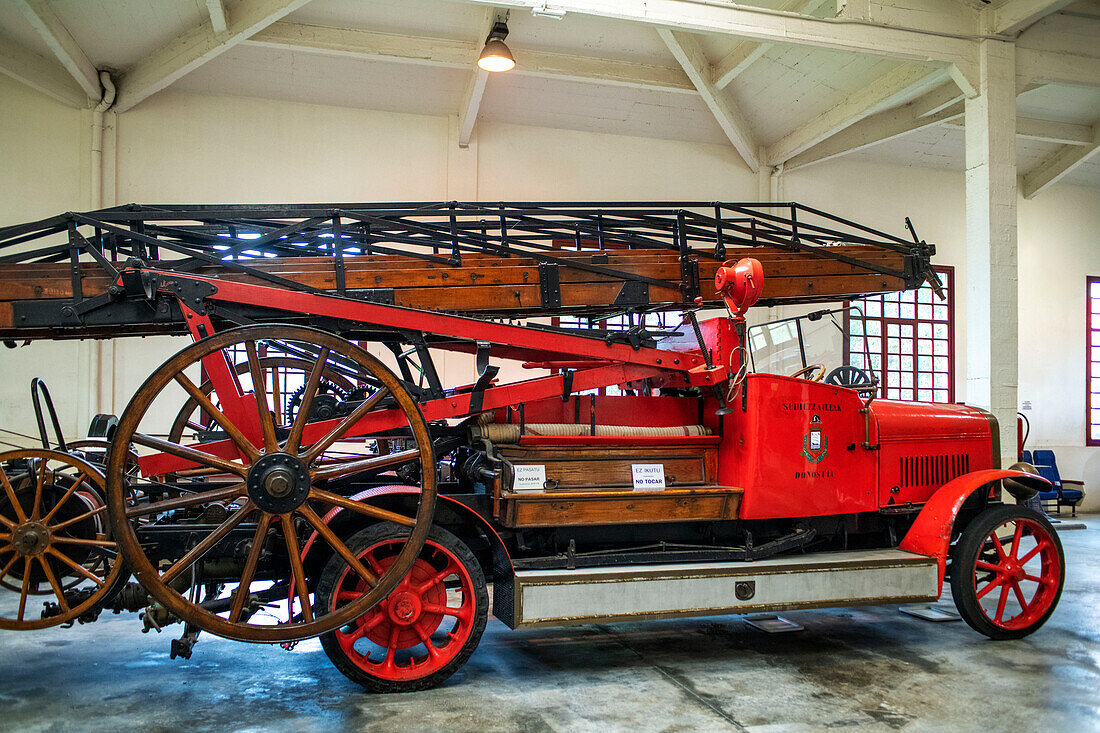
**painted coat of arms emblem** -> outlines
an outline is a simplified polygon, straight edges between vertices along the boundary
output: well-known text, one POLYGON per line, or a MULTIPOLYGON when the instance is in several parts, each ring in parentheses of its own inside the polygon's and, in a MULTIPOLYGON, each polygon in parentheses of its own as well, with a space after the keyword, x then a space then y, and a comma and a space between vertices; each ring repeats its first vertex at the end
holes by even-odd
POLYGON ((828 455, 828 439, 822 429, 820 416, 815 414, 811 419, 809 432, 804 437, 802 455, 811 463, 818 463, 828 455))

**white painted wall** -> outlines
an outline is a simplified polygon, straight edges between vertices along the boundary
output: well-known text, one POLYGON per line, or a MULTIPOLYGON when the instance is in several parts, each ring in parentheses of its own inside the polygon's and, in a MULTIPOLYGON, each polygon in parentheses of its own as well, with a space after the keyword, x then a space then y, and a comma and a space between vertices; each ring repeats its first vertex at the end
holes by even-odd
MULTIPOLYGON (((491 123, 480 124, 469 151, 455 146, 453 121, 443 118, 262 100, 166 92, 117 117, 117 148, 109 148, 106 202, 268 202, 481 199, 607 200, 648 199, 756 200, 757 182, 731 147, 491 123)), ((1067 478, 1085 477, 1094 488, 1092 498, 1100 504, 1100 449, 1084 449, 1084 276, 1100 273, 1100 251, 1091 235, 1100 229, 1100 191, 1059 186, 1020 206, 1021 343, 1039 343, 1020 359, 1021 399, 1032 399, 1033 445, 1059 448, 1067 478)), ((785 197, 900 234, 909 215, 922 238, 938 244, 940 262, 956 266, 957 395, 965 396, 965 296, 963 175, 926 169, 834 161, 786 175, 785 197)), ((56 104, 0 76, 0 94, 6 113, 0 121, 0 226, 87 205, 87 116, 56 104)), ((26 395, 29 378, 39 373, 49 380, 72 433, 82 432, 93 407, 87 404, 90 349, 74 344, 37 343, 17 351, 0 351, 0 425, 27 432, 33 422, 26 395)), ((112 389, 103 389, 103 408, 118 413, 142 379, 184 340, 161 338, 123 340, 104 352, 112 389)), ((472 358, 448 355, 442 367, 457 381, 473 381, 472 358)))
POLYGON ((1032 409, 1025 412, 1032 426, 1028 447, 1055 449, 1062 478, 1086 481, 1085 510, 1100 511, 1100 447, 1085 447, 1085 378, 1086 275, 1100 275, 1100 193, 1094 189, 1061 186, 1053 188, 1029 201, 1020 199, 1018 216, 1019 236, 1019 321, 1021 346, 1019 400, 1032 402, 1032 409))
POLYGON ((445 197, 447 119, 244 98, 162 93, 118 117, 118 182, 115 197, 118 202, 206 203, 231 201, 244 203, 436 200, 445 197))
MULTIPOLYGON (((90 136, 86 129, 91 115, 60 104, 0 74, 0 108, 3 112, 0 128, 0 227, 47 217, 68 210, 87 208, 89 202, 88 171, 90 136)), ((22 349, 10 350, 0 346, 0 427, 36 435, 29 394, 29 382, 34 375, 45 378, 62 414, 62 429, 71 436, 87 428, 87 421, 78 427, 77 413, 87 414, 86 395, 77 387, 88 380, 90 345, 74 342, 44 342, 22 349)), ((25 443, 10 435, 0 432, 0 441, 25 443)))

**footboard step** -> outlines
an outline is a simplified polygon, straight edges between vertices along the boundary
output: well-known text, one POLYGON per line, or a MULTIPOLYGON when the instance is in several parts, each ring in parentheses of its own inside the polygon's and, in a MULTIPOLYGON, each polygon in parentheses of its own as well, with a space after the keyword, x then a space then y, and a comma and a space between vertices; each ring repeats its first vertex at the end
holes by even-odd
POLYGON ((778 556, 751 562, 742 561, 658 564, 568 569, 517 570, 510 584, 500 583, 495 589, 494 614, 511 628, 666 619, 680 617, 731 614, 771 614, 814 608, 931 603, 939 597, 939 577, 936 559, 893 549, 778 556))
POLYGON ((795 632, 804 630, 803 626, 793 622, 781 616, 772 614, 764 614, 760 615, 747 616, 743 620, 749 625, 767 633, 784 633, 795 632))
POLYGON ((936 622, 948 622, 961 620, 960 615, 953 609, 941 606, 925 605, 912 605, 898 607, 901 612, 927 621, 936 622))

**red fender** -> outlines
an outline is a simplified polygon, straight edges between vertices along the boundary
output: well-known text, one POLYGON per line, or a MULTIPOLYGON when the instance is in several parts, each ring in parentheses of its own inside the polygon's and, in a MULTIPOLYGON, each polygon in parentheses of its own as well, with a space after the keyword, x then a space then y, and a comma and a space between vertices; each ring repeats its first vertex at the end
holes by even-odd
POLYGON ((967 498, 977 490, 995 481, 1006 478, 1022 477, 1031 482, 1042 479, 1034 475, 1018 471, 999 469, 986 469, 959 476, 940 487, 924 506, 899 546, 902 550, 937 558, 940 571, 940 591, 955 518, 967 498))
MULTIPOLYGON (((486 534, 494 545, 493 553, 494 565, 498 565, 501 559, 507 560, 508 570, 514 573, 511 558, 503 541, 492 526, 478 513, 464 504, 448 496, 437 495, 437 501, 442 501, 458 511, 461 515, 472 518, 485 530, 486 534)), ((421 492, 418 487, 399 485, 391 485, 372 488, 360 492, 348 498, 357 501, 363 501, 387 495, 402 494, 417 494, 421 492)), ((320 535, 315 530, 302 548, 301 556, 304 561, 307 554, 320 535)), ((327 524, 344 509, 340 507, 335 507, 324 515, 323 521, 327 524)))

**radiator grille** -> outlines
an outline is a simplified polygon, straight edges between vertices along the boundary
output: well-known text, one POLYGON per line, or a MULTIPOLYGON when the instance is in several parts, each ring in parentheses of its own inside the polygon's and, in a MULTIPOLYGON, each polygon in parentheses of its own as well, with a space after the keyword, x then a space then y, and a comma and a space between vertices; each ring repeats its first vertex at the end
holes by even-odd
POLYGON ((922 456, 909 456, 900 458, 900 487, 938 487, 959 476, 969 472, 969 454, 962 453, 922 456))

